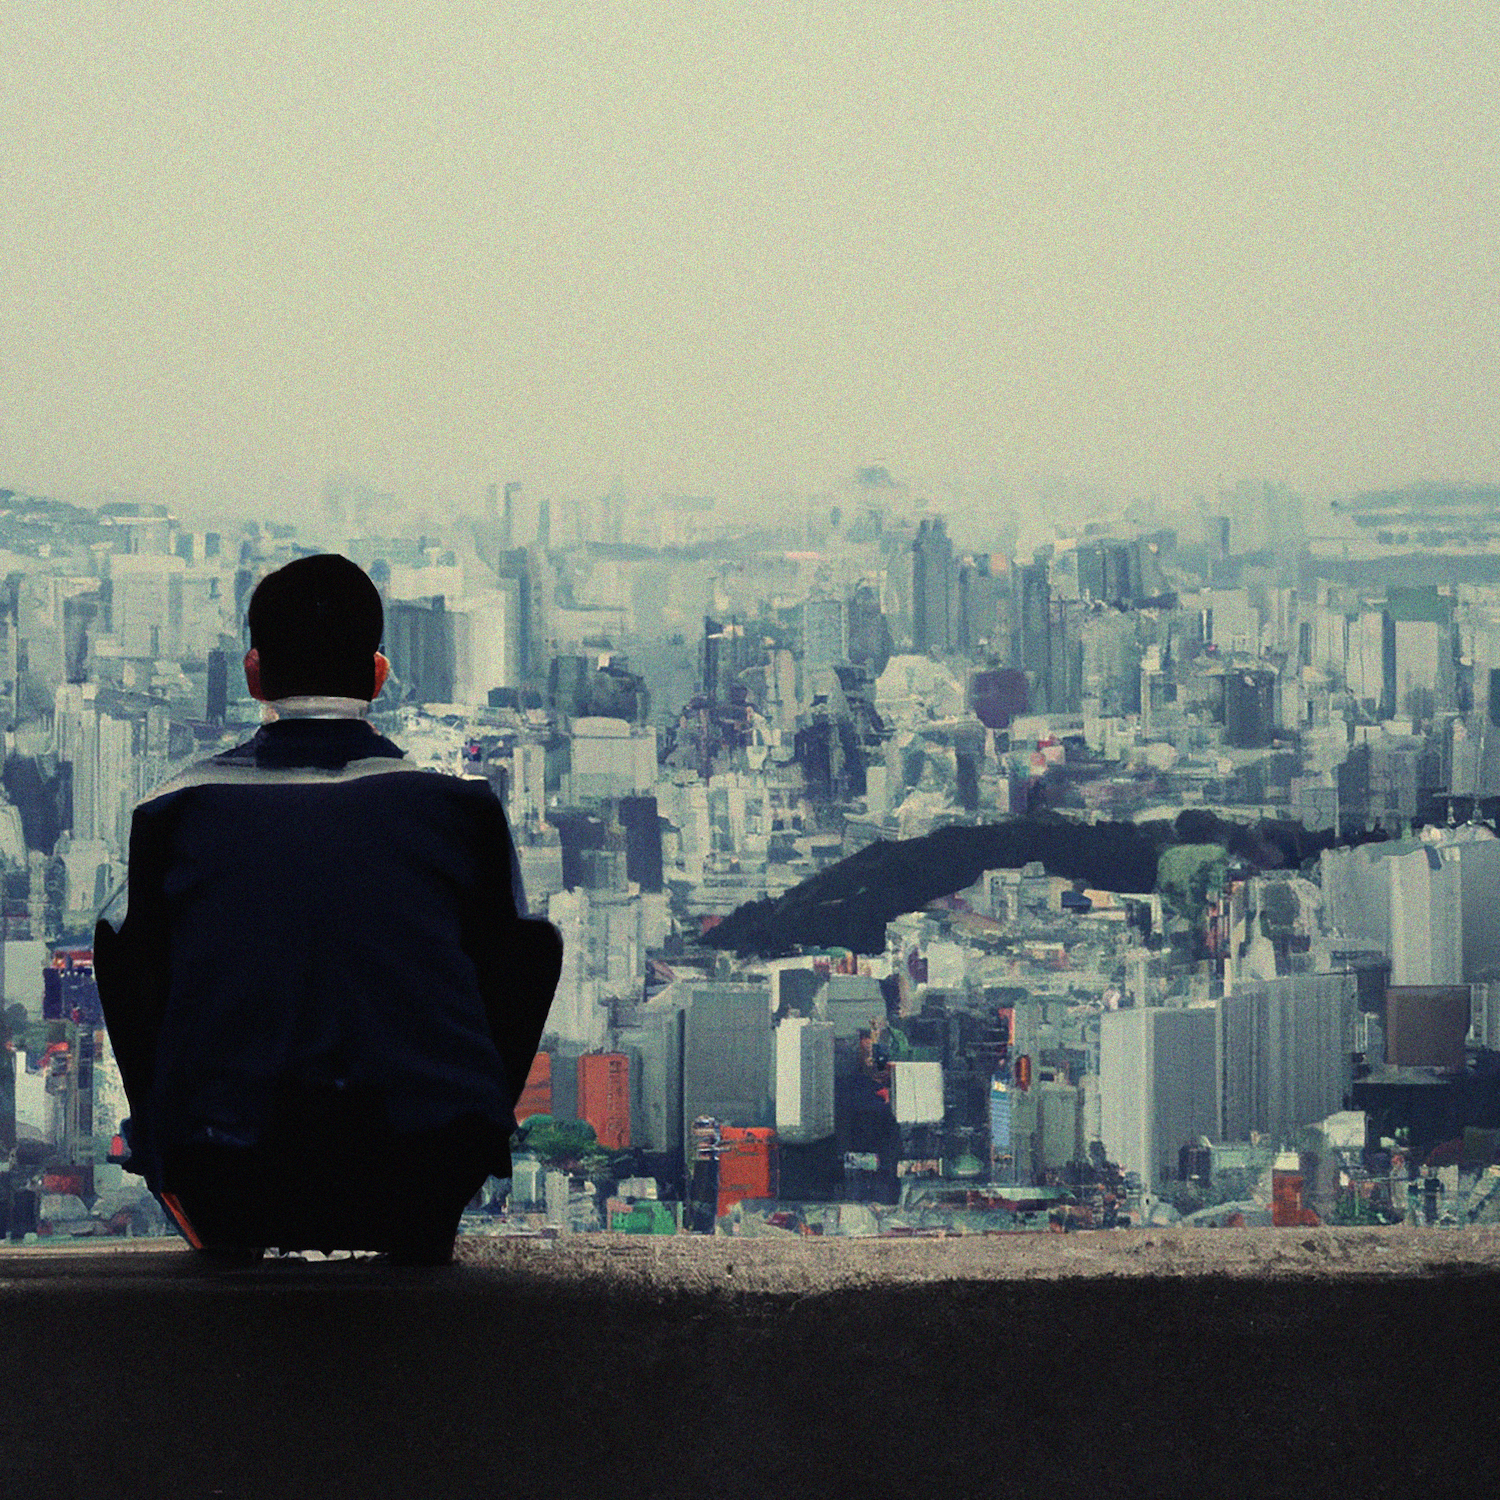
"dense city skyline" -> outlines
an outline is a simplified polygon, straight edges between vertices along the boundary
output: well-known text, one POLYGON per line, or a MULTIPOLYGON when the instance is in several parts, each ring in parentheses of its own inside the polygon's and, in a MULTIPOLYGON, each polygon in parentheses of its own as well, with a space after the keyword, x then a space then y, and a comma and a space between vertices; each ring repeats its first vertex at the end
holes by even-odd
POLYGON ((250 592, 269 571, 334 544, 367 570, 382 596, 389 676, 369 715, 419 767, 483 777, 506 809, 528 908, 563 934, 563 970, 537 1058, 519 1100, 516 1171, 489 1194, 475 1232, 774 1228, 861 1235, 1156 1223, 1475 1221, 1499 1212, 1500 948, 1490 929, 1500 867, 1500 489, 1412 486, 1321 509, 1276 484, 1244 485, 1187 507, 1141 505, 1133 518, 1055 510, 1051 538, 1034 547, 992 517, 978 546, 951 532, 941 508, 874 467, 850 478, 846 505, 816 497, 760 515, 701 497, 530 503, 519 481, 491 481, 478 512, 438 525, 348 478, 327 483, 301 525, 248 521, 202 530, 157 504, 82 508, 0 486, 0 719, 7 731, 0 829, 8 1070, 0 1066, 0 1144, 14 1147, 12 1236, 141 1231, 120 1164, 122 1098, 92 979, 94 918, 123 884, 133 806, 190 761, 243 742, 262 717, 238 670, 250 592))

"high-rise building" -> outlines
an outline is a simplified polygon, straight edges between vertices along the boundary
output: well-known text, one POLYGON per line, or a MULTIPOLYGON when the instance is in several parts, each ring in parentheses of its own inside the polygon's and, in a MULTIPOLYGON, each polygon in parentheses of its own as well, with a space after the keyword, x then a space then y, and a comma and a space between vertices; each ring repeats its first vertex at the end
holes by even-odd
POLYGON ((822 596, 807 599, 802 606, 803 622, 803 671, 809 678, 817 672, 833 668, 847 661, 846 624, 844 602, 837 597, 822 596))
POLYGON ((657 744, 655 728, 633 726, 621 718, 585 717, 572 720, 570 793, 572 800, 648 795, 654 785, 657 768, 657 744))
POLYGON ((227 653, 221 649, 209 650, 207 661, 205 703, 205 719, 211 724, 223 725, 226 716, 228 699, 228 664, 227 653))
POLYGON ((527 654, 520 623, 522 611, 520 596, 526 587, 525 578, 502 577, 495 591, 449 601, 448 616, 451 623, 453 642, 453 702, 474 706, 487 706, 491 689, 519 687, 524 677, 522 663, 527 654))
POLYGON ((1077 548, 1077 574, 1080 594, 1090 601, 1129 608, 1137 604, 1142 596, 1141 543, 1102 540, 1083 543, 1077 548))
POLYGON ((989 1126, 992 1181, 1005 1185, 1031 1185, 1036 1168, 1036 1141, 1039 1119, 1036 1092, 1013 1081, 1010 1070, 1006 1069, 993 1075, 990 1082, 989 1103, 989 1126))
POLYGON ((1013 650, 1013 662, 1027 675, 1031 708, 1044 711, 1051 708, 1050 696, 1053 679, 1052 660, 1052 597, 1047 564, 1040 561, 1018 567, 1013 574, 1015 594, 1014 615, 1015 638, 1013 650))
POLYGON ((1392 585, 1387 590, 1386 615, 1390 621, 1393 640, 1394 713, 1420 721, 1430 718, 1434 712, 1452 711, 1455 707, 1454 599, 1434 586, 1410 587, 1392 585))
POLYGON ((413 600, 388 601, 386 605, 384 651, 400 684, 403 697, 414 702, 454 702, 454 633, 443 596, 413 600))
POLYGON ((620 1048, 630 1058, 632 1086, 632 1144, 648 1151, 665 1153, 681 1160, 684 1149, 683 1064, 686 1014, 683 994, 674 986, 639 1009, 634 1024, 619 1031, 620 1048))
POLYGON ((1391 958, 1391 982, 1400 985, 1445 985, 1486 982, 1500 976, 1500 928, 1492 918, 1500 899, 1500 842, 1482 825, 1443 831, 1430 830, 1425 838, 1327 851, 1322 857, 1322 879, 1330 922, 1344 936, 1384 950, 1391 958))
POLYGON ((912 637, 916 652, 946 653, 953 648, 954 623, 957 612, 956 582, 952 546, 941 518, 923 518, 912 546, 912 637))
POLYGON ((500 553, 496 563, 498 587, 509 592, 514 597, 514 662, 517 682, 528 682, 545 667, 542 648, 543 612, 541 605, 539 570, 526 548, 511 548, 500 553))
POLYGON ((663 888, 663 862, 661 824, 657 801, 654 795, 623 796, 618 803, 618 816, 626 841, 627 879, 636 883, 643 892, 660 892, 663 888))
POLYGON ((847 614, 847 652, 850 663, 868 668, 872 676, 879 677, 888 663, 893 647, 891 631, 881 607, 878 589, 867 581, 857 585, 850 599, 847 614))
POLYGON ((1276 674, 1267 670, 1234 668, 1225 673, 1225 744, 1237 748, 1263 748, 1271 745, 1276 722, 1275 705, 1276 674))
POLYGON ((111 631, 124 655, 135 657, 161 658, 180 654, 182 642, 184 579, 187 566, 183 559, 171 554, 138 553, 110 558, 110 607, 111 631))
POLYGON ((631 1146, 631 1099, 629 1059, 624 1053, 583 1054, 577 1059, 578 1117, 591 1125, 600 1144, 610 1151, 624 1150, 631 1146))
POLYGON ((960 564, 957 571, 957 594, 955 644, 960 651, 992 650, 1007 651, 1009 644, 1009 580, 1004 571, 1004 560, 983 554, 960 564))
POLYGON ((1222 1139, 1239 1142, 1259 1133, 1282 1145, 1294 1143, 1297 1131, 1342 1109, 1351 1083, 1357 984, 1353 973, 1287 975, 1269 981, 1242 981, 1218 1003, 1219 1072, 1222 1083, 1222 1139))
POLYGON ((1149 1193, 1177 1173, 1180 1147, 1219 1134, 1219 1111, 1216 1042, 1218 1011, 1210 1005, 1178 1009, 1138 1008, 1106 1012, 1100 1016, 1100 1089, 1102 1142, 1108 1158, 1128 1172, 1137 1172, 1149 1193))
POLYGON ((802 1016, 788 1016, 775 1028, 776 1085, 775 1098, 775 1124, 780 1139, 792 1144, 804 1144, 826 1139, 834 1134, 834 1031, 832 1025, 802 1016))
POLYGON ((1036 1141, 1038 1164, 1043 1170, 1062 1170, 1072 1163, 1085 1159, 1087 1144, 1083 1136, 1083 1095, 1078 1085, 1057 1081, 1041 1083, 1035 1090, 1038 1109, 1038 1127, 1036 1141))
POLYGON ((123 698, 101 699, 95 684, 62 684, 54 694, 54 741, 59 761, 70 768, 70 828, 76 840, 102 842, 114 855, 122 854, 127 846, 132 812, 137 801, 166 778, 169 760, 169 718, 164 704, 123 698))
MULTIPOLYGON (((707 1115, 724 1124, 761 1127, 774 1124, 772 1097, 772 1029, 768 987, 760 983, 706 982, 692 985, 686 1010, 683 1061, 683 1111, 685 1122, 707 1115)), ((691 1143, 684 1139, 685 1151, 691 1143)))

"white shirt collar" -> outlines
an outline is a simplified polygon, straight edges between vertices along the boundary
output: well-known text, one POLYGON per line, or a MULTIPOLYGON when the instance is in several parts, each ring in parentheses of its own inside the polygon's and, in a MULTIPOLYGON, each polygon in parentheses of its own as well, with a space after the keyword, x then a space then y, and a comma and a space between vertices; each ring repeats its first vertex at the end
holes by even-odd
POLYGON ((278 719, 364 719, 369 714, 370 701, 347 697, 303 695, 281 698, 265 705, 263 711, 263 722, 272 722, 278 719))

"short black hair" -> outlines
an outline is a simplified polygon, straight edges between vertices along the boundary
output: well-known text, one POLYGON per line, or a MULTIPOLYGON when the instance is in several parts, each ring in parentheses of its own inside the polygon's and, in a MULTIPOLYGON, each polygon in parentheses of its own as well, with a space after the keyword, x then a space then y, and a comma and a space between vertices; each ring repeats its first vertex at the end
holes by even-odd
POLYGON ((383 637, 383 609, 379 591, 359 565, 336 553, 303 556, 264 577, 254 590, 247 609, 251 645, 260 655, 261 692, 269 700, 300 695, 341 696, 370 700, 375 693, 374 658, 383 637))

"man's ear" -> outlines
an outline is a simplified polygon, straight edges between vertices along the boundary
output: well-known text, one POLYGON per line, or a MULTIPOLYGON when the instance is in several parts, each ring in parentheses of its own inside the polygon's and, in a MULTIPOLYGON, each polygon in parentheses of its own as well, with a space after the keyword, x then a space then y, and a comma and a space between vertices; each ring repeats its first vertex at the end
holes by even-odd
POLYGON ((262 702, 267 702, 261 683, 261 668, 258 650, 253 647, 246 652, 243 663, 247 687, 252 698, 262 702))
POLYGON ((372 700, 379 696, 390 672, 390 662, 384 654, 376 652, 374 656, 374 670, 372 700))

